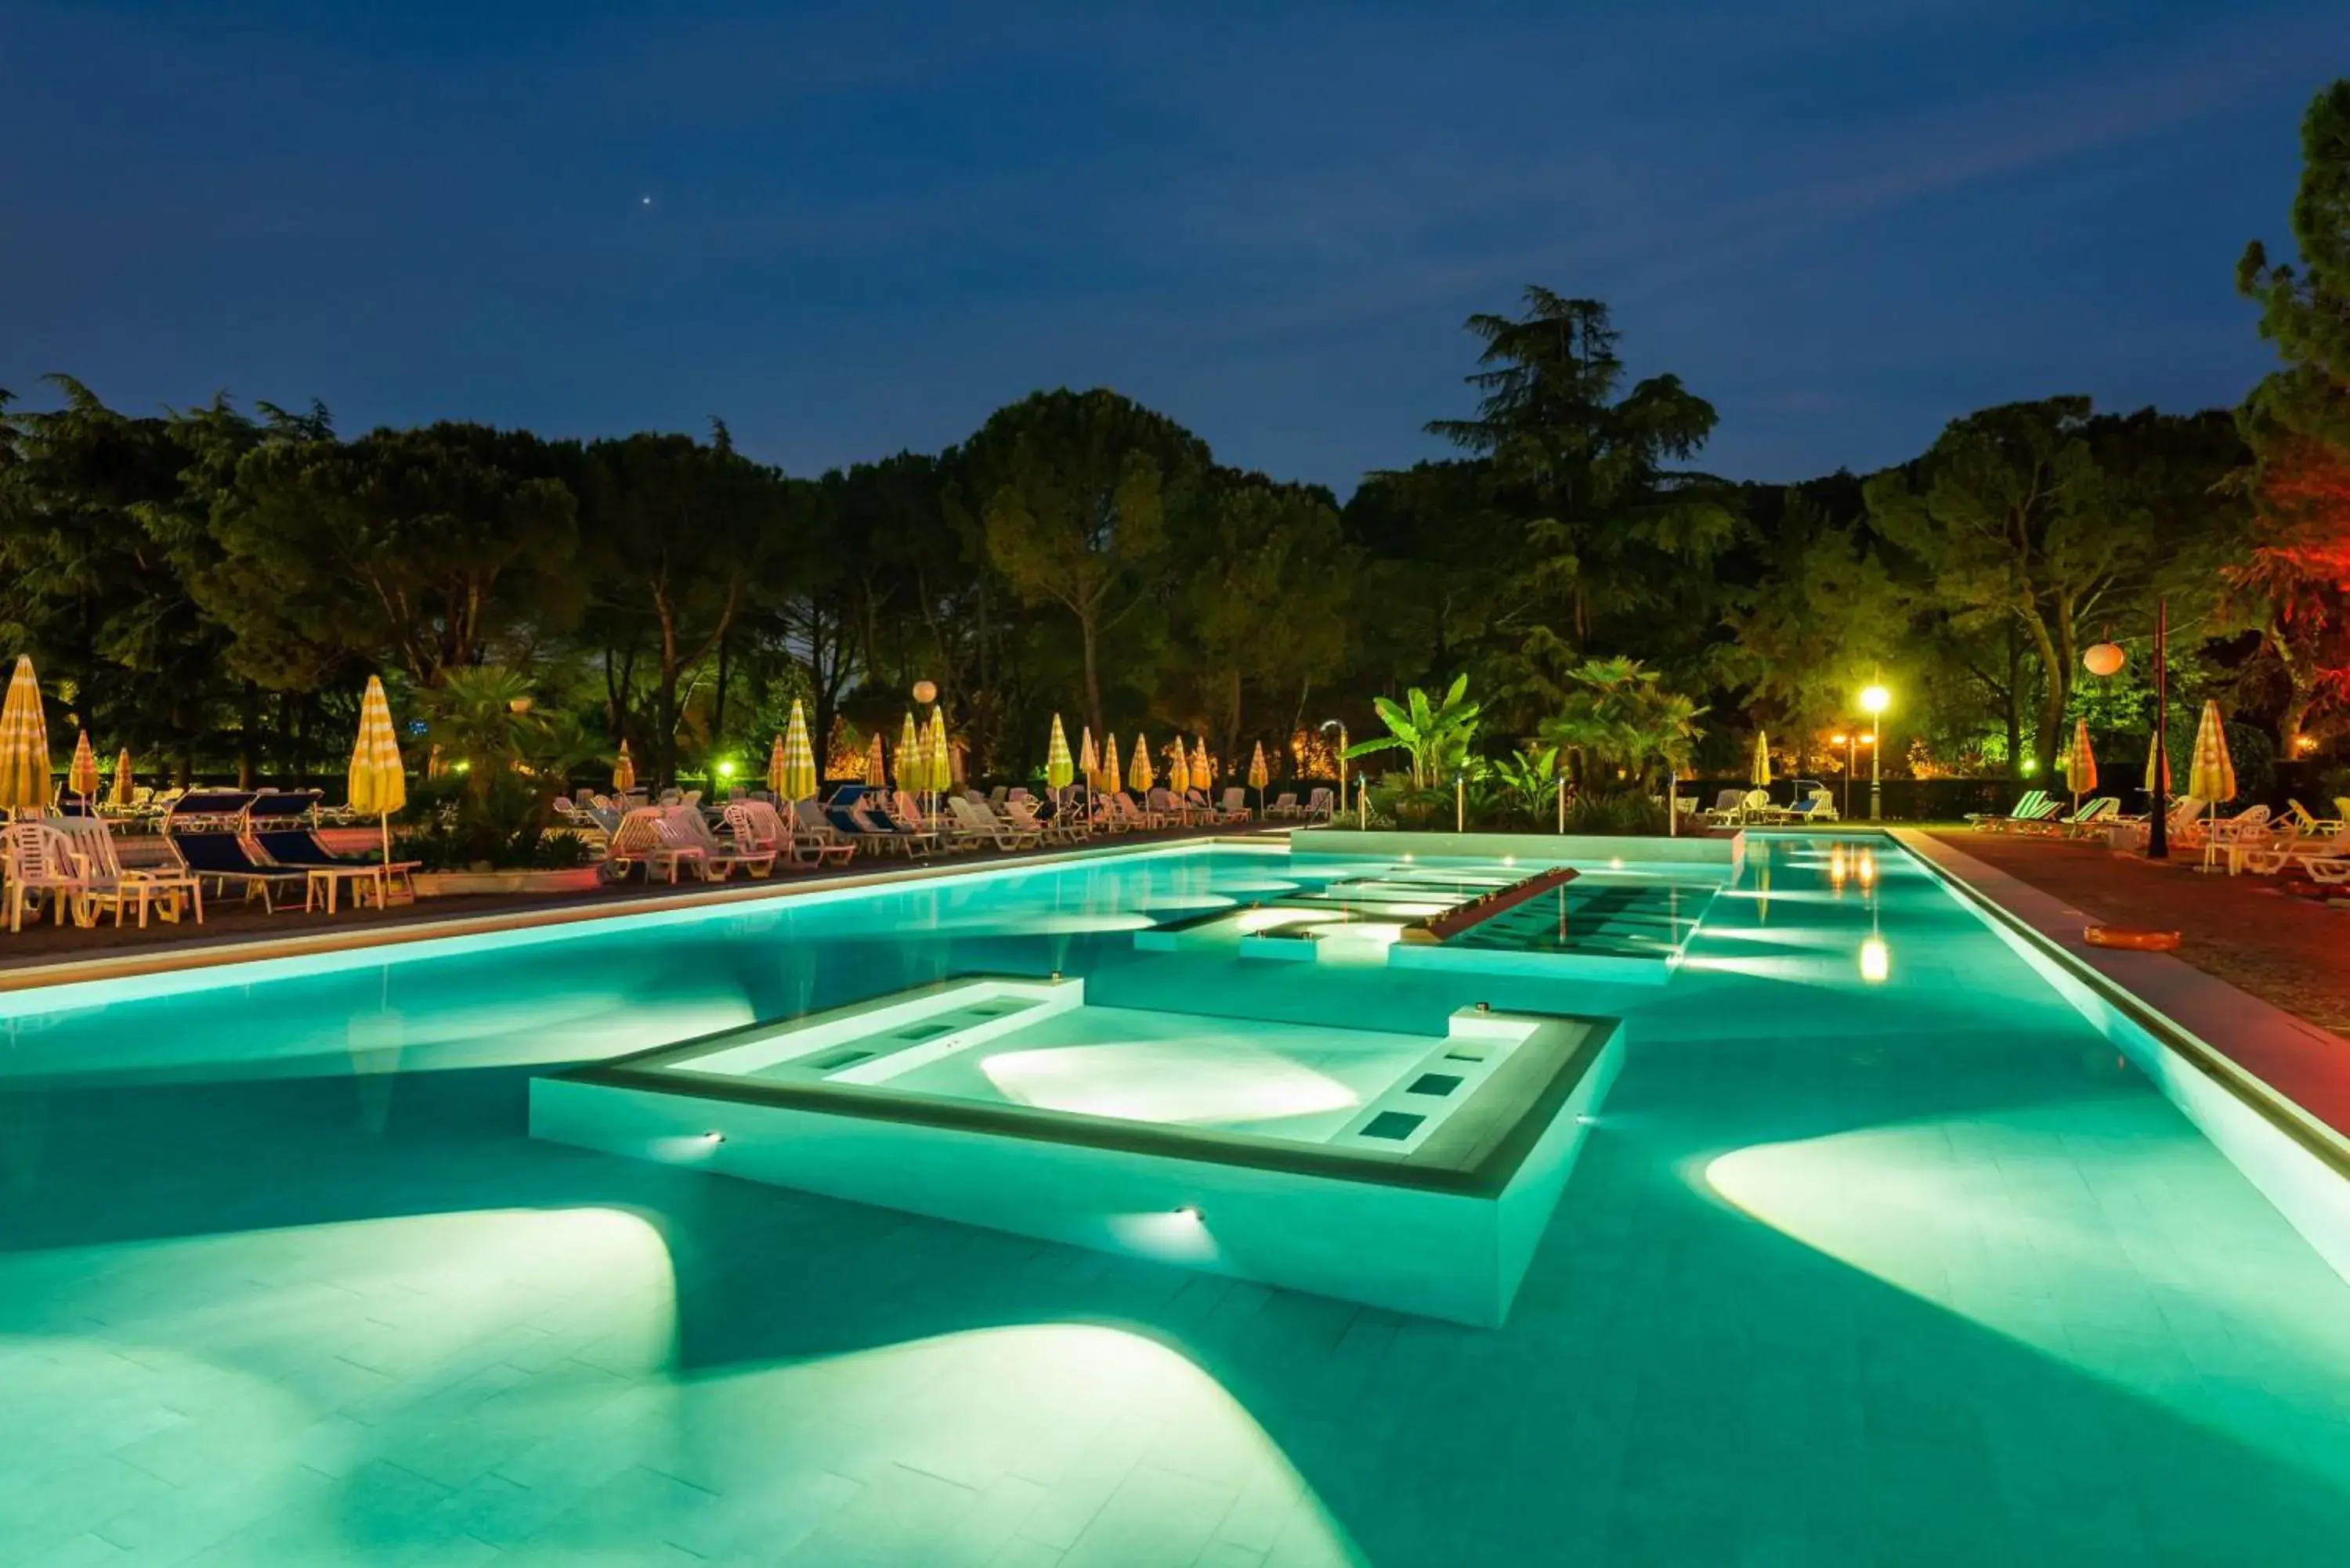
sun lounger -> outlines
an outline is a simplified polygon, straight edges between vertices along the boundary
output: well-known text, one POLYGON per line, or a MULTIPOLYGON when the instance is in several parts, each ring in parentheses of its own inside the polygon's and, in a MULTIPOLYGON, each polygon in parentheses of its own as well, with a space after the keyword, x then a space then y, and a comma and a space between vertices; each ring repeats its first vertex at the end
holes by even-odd
POLYGON ((679 842, 673 831, 663 831, 664 807, 640 805, 627 812, 611 836, 604 863, 608 874, 617 877, 641 867, 648 880, 659 874, 673 884, 678 881, 680 866, 691 865, 699 877, 708 877, 699 846, 679 842))
POLYGON ((1285 792, 1275 796, 1272 804, 1265 807, 1263 814, 1267 820, 1295 818, 1299 815, 1298 796, 1293 792, 1285 792))
POLYGON ((88 889, 88 882, 63 829, 39 820, 12 823, 0 832, 0 864, 4 864, 10 932, 20 932, 26 909, 46 896, 53 906, 57 923, 63 926, 77 899, 88 889))
POLYGON ((816 864, 828 857, 844 862, 852 857, 858 846, 857 839, 842 833, 830 823, 821 805, 812 799, 794 802, 793 844, 795 857, 807 859, 812 852, 816 864))
POLYGON ((776 849, 745 846, 719 837, 697 806, 680 805, 667 808, 664 815, 665 830, 675 843, 701 847, 704 872, 712 879, 723 879, 738 867, 755 877, 764 878, 772 873, 780 852, 776 849))
POLYGON ((958 835, 970 842, 991 845, 1001 850, 1014 850, 1036 847, 1042 841, 1042 829, 1023 829, 997 817, 991 812, 959 797, 950 797, 947 804, 958 835))
POLYGON ((192 907, 196 924, 203 924, 202 886, 174 859, 167 866, 127 868, 122 865, 111 830, 100 820, 75 818, 60 822, 85 885, 78 898, 77 920, 91 926, 105 909, 112 909, 119 929, 127 911, 136 909, 138 925, 144 929, 151 911, 168 922, 178 922, 184 908, 192 907))
POLYGON ((233 886, 240 888, 246 901, 259 897, 267 913, 275 911, 278 893, 300 886, 307 895, 311 882, 307 870, 265 864, 253 857, 240 834, 234 831, 172 832, 170 839, 192 875, 223 891, 233 886))
POLYGON ((1124 791, 1118 791, 1111 795, 1108 802, 1114 821, 1119 825, 1118 830, 1156 829, 1166 826, 1166 820, 1156 812, 1146 810, 1137 805, 1130 794, 1124 791))
POLYGON ((2023 793, 2007 813, 1970 813, 1966 815, 1964 820, 1972 826, 1987 831, 1995 830, 1994 826, 2026 818, 2027 813, 2036 810, 2051 798, 2046 791, 2035 787, 2023 793))

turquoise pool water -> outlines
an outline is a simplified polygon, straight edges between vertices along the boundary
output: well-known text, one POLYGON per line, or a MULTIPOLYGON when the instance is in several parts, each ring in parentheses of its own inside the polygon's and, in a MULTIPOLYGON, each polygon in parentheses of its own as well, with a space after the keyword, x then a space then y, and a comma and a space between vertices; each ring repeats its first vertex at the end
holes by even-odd
POLYGON ((1762 836, 1664 986, 1135 950, 1134 929, 1296 889, 1285 855, 1233 848, 1149 855, 577 928, 370 961, 345 957, 10 1002, 0 1073, 0 1561, 1195 1563, 2321 1563, 2337 1556, 2350 1498, 2350 1288, 2033 970, 1898 849, 1762 836), (1430 1034, 1471 1002, 1622 1017, 1624 1069, 1503 1330, 1474 1331, 531 1141, 522 1130, 527 1074, 973 971, 1084 973, 1090 1002, 1430 1034))

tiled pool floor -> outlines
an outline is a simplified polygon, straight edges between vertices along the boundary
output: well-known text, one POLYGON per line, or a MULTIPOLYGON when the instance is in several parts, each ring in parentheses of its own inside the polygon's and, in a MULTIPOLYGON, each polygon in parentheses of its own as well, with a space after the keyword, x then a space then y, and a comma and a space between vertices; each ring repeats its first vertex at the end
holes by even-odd
MULTIPOLYGON (((337 1563, 1274 1564, 2303 1564, 2338 1561, 2350 1506, 2350 1290, 2091 1033, 2026 1034, 1995 1011, 1960 1025, 1924 1004, 2004 950, 1899 950, 1889 985, 1808 1033, 1810 977, 1851 961, 1798 902, 1752 923, 1738 910, 1650 1011, 1505 1329, 1475 1331, 541 1143, 524 1136, 524 1067, 415 1051, 400 1072, 352 1071, 365 1053, 247 1078, 233 1062, 177 1079, 0 1092, 0 1563, 337 1563)), ((1398 1027, 1439 999, 1423 977, 1388 976, 1398 1027)), ((1139 967, 1121 977, 1134 999, 1184 971, 1139 967)))

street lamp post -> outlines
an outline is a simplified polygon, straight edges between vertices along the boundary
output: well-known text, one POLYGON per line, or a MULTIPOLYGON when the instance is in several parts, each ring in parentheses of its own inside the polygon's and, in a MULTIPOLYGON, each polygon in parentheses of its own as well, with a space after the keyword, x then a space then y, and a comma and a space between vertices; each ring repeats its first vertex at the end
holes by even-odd
POLYGON ((1889 692, 1882 684, 1873 683, 1860 693, 1860 704, 1871 720, 1870 742, 1872 749, 1872 768, 1869 818, 1872 822, 1881 819, 1881 715, 1889 705, 1889 692))
POLYGON ((1831 745, 1845 745, 1847 753, 1846 766, 1844 776, 1840 815, 1847 820, 1850 816, 1850 798, 1851 778, 1855 764, 1855 741, 1851 732, 1835 733, 1831 738, 1831 745))

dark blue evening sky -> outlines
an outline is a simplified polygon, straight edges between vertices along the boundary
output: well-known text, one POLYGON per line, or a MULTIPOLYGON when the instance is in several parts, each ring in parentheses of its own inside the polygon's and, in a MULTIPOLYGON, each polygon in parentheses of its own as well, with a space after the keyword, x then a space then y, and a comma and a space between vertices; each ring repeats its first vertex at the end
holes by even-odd
POLYGON ((2350 58, 2350 5, 1948 3, 1149 6, 138 5, 8 0, 0 8, 0 385, 37 404, 41 372, 68 369, 119 406, 145 410, 210 396, 329 403, 344 429, 461 416, 577 436, 727 420, 746 450, 797 472, 962 439, 995 406, 1043 385, 1110 385, 1183 420, 1227 461, 1349 490, 1361 472, 1440 452, 1420 424, 1466 408, 1467 312, 1511 306, 1527 281, 1610 301, 1635 374, 1675 369, 1722 414, 1706 467, 1774 480, 1913 455, 1949 417, 1991 401, 2083 390, 2107 406, 2231 404, 2268 361, 2231 274, 2248 238, 2284 243, 2302 108, 2350 58))

